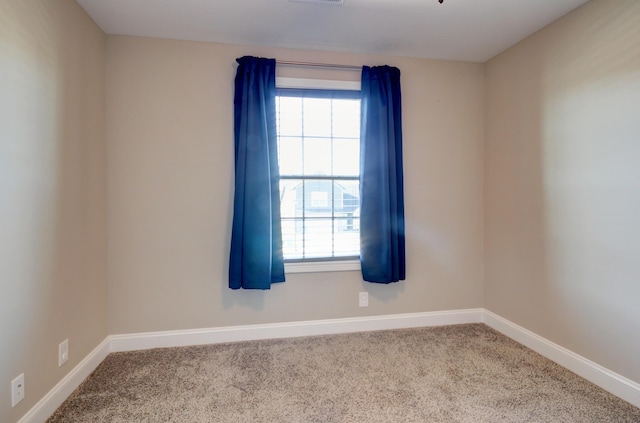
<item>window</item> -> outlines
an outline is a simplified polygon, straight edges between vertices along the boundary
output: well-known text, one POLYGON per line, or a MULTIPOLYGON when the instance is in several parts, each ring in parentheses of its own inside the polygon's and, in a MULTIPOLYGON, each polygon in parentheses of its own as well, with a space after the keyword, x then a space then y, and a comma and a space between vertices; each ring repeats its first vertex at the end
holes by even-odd
MULTIPOLYGON (((280 177, 281 217, 284 257, 286 262, 312 262, 357 259, 359 255, 359 157, 360 135, 360 92, 353 90, 279 88, 276 103, 280 177)), ((341 268, 336 270, 350 270, 341 268)))

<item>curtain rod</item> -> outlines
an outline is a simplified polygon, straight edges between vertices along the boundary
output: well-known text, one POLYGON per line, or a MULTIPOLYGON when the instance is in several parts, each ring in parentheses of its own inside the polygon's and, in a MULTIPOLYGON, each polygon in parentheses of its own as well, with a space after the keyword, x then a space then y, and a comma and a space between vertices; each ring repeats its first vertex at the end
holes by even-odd
POLYGON ((277 60, 276 63, 278 64, 291 66, 312 67, 334 68, 335 69, 349 70, 358 71, 362 70, 361 66, 350 65, 336 64, 331 64, 308 62, 286 61, 277 60))

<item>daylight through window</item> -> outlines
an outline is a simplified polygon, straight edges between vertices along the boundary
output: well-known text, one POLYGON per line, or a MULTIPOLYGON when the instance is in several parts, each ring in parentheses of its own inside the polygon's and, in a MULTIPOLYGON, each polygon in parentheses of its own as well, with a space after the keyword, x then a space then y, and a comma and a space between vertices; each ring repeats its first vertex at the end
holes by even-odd
POLYGON ((284 257, 286 261, 312 261, 357 258, 359 254, 359 221, 360 211, 359 188, 360 102, 360 93, 356 91, 279 89, 276 101, 280 182, 281 216, 284 257))

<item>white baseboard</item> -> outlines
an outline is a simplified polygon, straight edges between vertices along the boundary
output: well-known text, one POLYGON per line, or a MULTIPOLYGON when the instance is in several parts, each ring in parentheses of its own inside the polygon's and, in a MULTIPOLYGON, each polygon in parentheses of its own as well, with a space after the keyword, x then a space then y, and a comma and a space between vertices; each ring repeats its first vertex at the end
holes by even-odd
POLYGON ((56 410, 71 394, 95 369, 106 357, 110 353, 108 337, 102 342, 81 361, 57 384, 41 399, 17 422, 20 423, 44 423, 56 410))
POLYGON ((117 335, 110 335, 89 354, 25 415, 17 423, 43 423, 101 362, 111 352, 131 351, 155 348, 210 344, 242 341, 371 331, 475 323, 483 323, 537 352, 606 390, 640 408, 640 385, 556 344, 489 311, 482 309, 459 310, 336 319, 227 327, 117 335))
POLYGON ((110 344, 112 352, 139 350, 155 348, 221 343, 265 339, 284 338, 381 330, 434 326, 483 322, 483 309, 468 309, 463 310, 417 313, 309 321, 199 329, 116 335, 110 336, 110 344))
POLYGON ((171 347, 266 339, 358 332, 379 330, 475 323, 483 323, 483 309, 459 310, 391 315, 283 323, 171 331, 116 335, 110 335, 90 353, 23 416, 17 423, 44 423, 55 411, 106 357, 111 352, 140 350, 163 347, 171 347))
POLYGON ((491 312, 485 309, 485 324, 564 367, 587 380, 632 404, 640 408, 640 384, 639 384, 577 354, 546 339, 491 312))

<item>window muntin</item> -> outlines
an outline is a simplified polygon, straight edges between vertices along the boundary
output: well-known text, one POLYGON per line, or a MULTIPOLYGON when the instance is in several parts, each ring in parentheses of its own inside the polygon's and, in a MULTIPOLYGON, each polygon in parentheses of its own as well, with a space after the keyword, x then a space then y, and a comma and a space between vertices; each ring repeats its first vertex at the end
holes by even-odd
POLYGON ((356 91, 333 90, 279 89, 276 101, 280 179, 281 214, 284 257, 287 262, 355 259, 359 256, 359 171, 360 93, 356 91))

